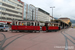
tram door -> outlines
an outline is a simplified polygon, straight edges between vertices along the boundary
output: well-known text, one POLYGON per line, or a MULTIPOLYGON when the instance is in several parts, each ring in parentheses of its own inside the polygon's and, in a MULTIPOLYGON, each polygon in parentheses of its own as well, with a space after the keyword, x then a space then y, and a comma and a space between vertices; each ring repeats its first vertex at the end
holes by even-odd
POLYGON ((48 29, 48 23, 45 23, 46 29, 47 31, 48 29))

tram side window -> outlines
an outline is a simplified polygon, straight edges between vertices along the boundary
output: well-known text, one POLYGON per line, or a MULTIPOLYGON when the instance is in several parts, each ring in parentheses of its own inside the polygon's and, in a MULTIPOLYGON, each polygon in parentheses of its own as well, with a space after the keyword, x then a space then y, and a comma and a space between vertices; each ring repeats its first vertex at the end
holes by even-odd
POLYGON ((19 25, 25 26, 24 25, 26 26, 28 24, 25 22, 19 22, 19 25))
POLYGON ((22 22, 22 25, 27 25, 26 22, 22 22))
POLYGON ((27 22, 25 22, 24 25, 27 26, 27 22))
POLYGON ((22 25, 22 22, 19 22, 18 25, 22 25))
POLYGON ((50 26, 54 26, 54 24, 50 24, 50 26))
POLYGON ((30 26, 34 26, 34 22, 30 22, 30 26))
POLYGON ((51 24, 51 26, 54 26, 54 24, 51 24))
POLYGON ((48 26, 51 26, 51 24, 48 24, 48 26))
POLYGON ((35 23, 35 26, 39 26, 39 23, 35 23))
POLYGON ((20 22, 17 24, 20 25, 20 22))
POLYGON ((15 22, 15 25, 17 25, 17 22, 15 22))
POLYGON ((14 22, 11 24, 14 25, 14 22))
POLYGON ((37 23, 37 26, 39 26, 39 23, 37 23))
POLYGON ((34 26, 34 22, 33 21, 31 25, 34 26))
POLYGON ((45 26, 48 26, 48 23, 45 23, 45 26))
POLYGON ((12 25, 16 25, 16 23, 14 21, 12 25))
POLYGON ((30 26, 30 22, 27 22, 27 26, 30 26))
POLYGON ((54 24, 54 26, 58 26, 58 24, 54 24))

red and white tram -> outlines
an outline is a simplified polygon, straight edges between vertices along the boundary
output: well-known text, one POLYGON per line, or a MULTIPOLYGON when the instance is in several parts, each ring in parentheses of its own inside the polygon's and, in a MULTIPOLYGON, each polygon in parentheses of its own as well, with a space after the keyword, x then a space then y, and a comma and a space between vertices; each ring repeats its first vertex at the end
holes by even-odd
POLYGON ((45 22, 45 24, 46 25, 42 26, 42 31, 48 31, 46 32, 52 31, 56 31, 60 30, 59 24, 60 25, 59 23, 49 22, 45 22))
POLYGON ((21 32, 24 31, 31 32, 36 31, 34 32, 39 31, 40 33, 40 29, 39 22, 37 21, 26 21, 22 20, 24 21, 13 21, 11 28, 11 31, 16 31, 17 33, 17 31, 21 32))
POLYGON ((27 32, 31 32, 35 31, 33 32, 39 31, 40 33, 40 30, 49 32, 50 31, 56 31, 60 30, 60 29, 59 25, 61 24, 57 23, 45 22, 43 26, 41 27, 43 28, 39 28, 42 26, 40 26, 40 22, 36 21, 28 21, 23 20, 19 21, 14 21, 12 22, 11 31, 16 31, 17 33, 17 31, 21 32, 25 31, 27 32))

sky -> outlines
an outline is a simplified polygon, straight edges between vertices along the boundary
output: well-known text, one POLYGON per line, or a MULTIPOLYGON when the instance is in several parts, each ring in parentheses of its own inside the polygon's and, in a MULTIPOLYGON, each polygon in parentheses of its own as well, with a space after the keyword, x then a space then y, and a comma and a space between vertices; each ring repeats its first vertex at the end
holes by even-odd
POLYGON ((71 18, 69 19, 74 19, 75 21, 75 0, 21 0, 24 2, 28 4, 31 4, 35 6, 36 7, 38 7, 48 12, 48 14, 49 12, 51 16, 52 14, 52 9, 49 7, 55 7, 53 10, 53 17, 59 18, 66 17, 71 18))

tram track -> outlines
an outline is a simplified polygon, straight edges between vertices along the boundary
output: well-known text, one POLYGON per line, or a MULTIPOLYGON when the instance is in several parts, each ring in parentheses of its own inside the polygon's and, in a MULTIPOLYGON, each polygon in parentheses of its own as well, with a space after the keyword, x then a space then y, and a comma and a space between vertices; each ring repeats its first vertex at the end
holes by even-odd
POLYGON ((2 47, 6 40, 5 41, 6 37, 3 33, 0 33, 1 34, 2 34, 4 38, 1 42, 0 40, 0 50, 2 50, 2 47))
POLYGON ((72 36, 68 34, 64 31, 65 34, 69 36, 73 39, 75 40, 75 37, 72 36))
MULTIPOLYGON (((10 38, 16 37, 16 38, 9 42, 8 44, 7 44, 3 47, 0 46, 0 50, 4 50, 6 47, 8 47, 11 43, 13 43, 14 41, 24 36, 29 34, 24 34, 24 33, 16 35, 7 38, 6 37, 3 33, 2 34, 4 36, 4 39, 2 41, 4 41, 4 43, 2 43, 2 46, 3 46, 4 43, 5 43, 6 40, 10 39, 10 38), (17 38, 16 36, 18 36, 17 38), (19 35, 21 35, 19 36, 19 35)), ((65 38, 65 41, 66 43, 65 43, 66 49, 65 50, 68 50, 67 46, 68 47, 68 41, 67 40, 71 41, 72 43, 75 44, 72 40, 68 38, 66 35, 67 35, 73 38, 75 38, 68 34, 65 31, 61 31, 61 34, 64 35, 65 38), (64 33, 66 33, 64 34, 64 33)), ((25 50, 41 43, 44 41, 48 40, 47 38, 46 40, 43 40, 37 43, 37 44, 35 44, 25 49, 25 50)), ((32 40, 44 34, 42 34, 28 40, 32 40)))
MULTIPOLYGON (((18 34, 18 35, 15 35, 7 38, 7 39, 6 36, 2 33, 4 35, 5 39, 4 38, 2 42, 3 42, 2 45, 0 46, 0 50, 4 50, 6 47, 9 46, 10 44, 13 43, 14 41, 26 35, 28 35, 28 34, 18 34), (6 44, 4 47, 2 47, 6 41, 6 40, 11 39, 11 38, 16 37, 16 38, 9 42, 8 44, 6 44), (18 36, 17 38, 16 36, 18 36), (19 36, 20 35, 20 36, 19 36)), ((39 35, 33 38, 29 39, 30 41, 42 35, 39 35)))
POLYGON ((65 38, 65 50, 68 50, 68 40, 73 44, 75 45, 75 43, 69 38, 70 37, 74 40, 75 40, 75 38, 64 31, 61 31, 61 33, 65 38), (68 38, 67 36, 69 36, 68 38), (64 35, 64 33, 65 33, 65 34, 64 35))
MULTIPOLYGON (((7 45, 4 46, 4 47, 2 47, 2 50, 3 50, 13 42, 16 40, 24 36, 24 35, 22 35, 16 38, 7 44, 7 45)), ((26 35, 26 34, 25 34, 26 35)))
POLYGON ((2 33, 1 33, 5 38, 0 42, 2 42, 0 46, 0 50, 3 50, 13 42, 18 39, 26 35, 29 35, 27 34, 20 34, 13 36, 6 38, 6 36, 2 33), (14 39, 7 44, 3 47, 2 46, 4 45, 5 41, 11 38, 16 37, 17 35, 18 37, 14 39), (20 35, 22 36, 19 36, 20 35))

